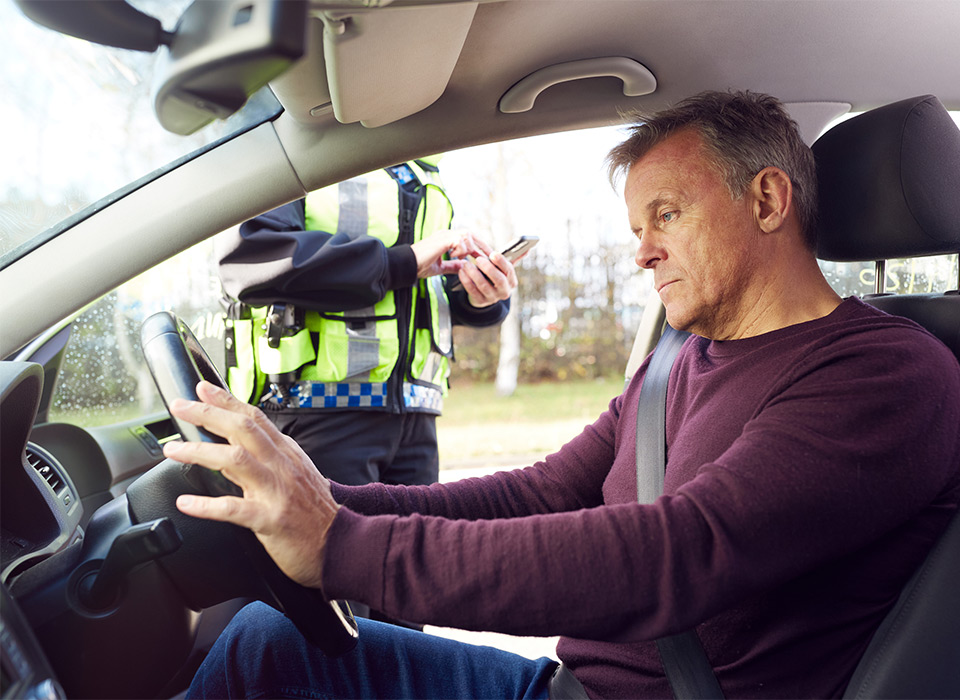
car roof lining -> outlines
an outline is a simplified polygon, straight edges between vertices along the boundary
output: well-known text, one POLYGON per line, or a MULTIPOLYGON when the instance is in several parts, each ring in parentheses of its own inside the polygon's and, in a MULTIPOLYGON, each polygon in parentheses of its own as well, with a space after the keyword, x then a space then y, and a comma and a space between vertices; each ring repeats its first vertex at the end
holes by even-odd
MULTIPOLYGON (((325 33, 311 27, 309 60, 327 80, 293 95, 286 90, 293 80, 277 80, 277 94, 294 120, 316 124, 309 113, 328 101, 340 121, 381 126, 417 113, 437 99, 454 99, 458 113, 481 121, 496 118, 498 101, 515 83, 538 70, 570 61, 615 56, 631 58, 651 69, 658 82, 657 91, 648 98, 620 101, 626 110, 639 105, 656 109, 702 90, 720 86, 769 92, 786 102, 822 102, 841 98, 859 111, 902 98, 908 94, 936 93, 948 108, 960 107, 960 88, 940 66, 954 65, 960 57, 950 23, 940 19, 951 10, 950 2, 931 0, 920 7, 908 0, 835 0, 829 1, 706 0, 699 2, 596 0, 586 3, 575 0, 501 0, 494 2, 376 8, 348 12, 320 13, 327 25, 325 33), (902 61, 892 45, 910 47, 913 65, 929 65, 922 76, 902 69, 902 61), (415 37, 434 36, 423 46, 404 40, 414 27, 415 37), (333 21, 344 23, 343 34, 335 34, 330 28, 333 21), (510 57, 493 67, 486 56, 510 57), (715 52, 716 37, 723 37, 724 52, 715 52), (783 42, 784 32, 806 40, 783 42), (896 41, 888 34, 892 21, 897 25, 896 41), (437 84, 449 75, 449 85, 437 84)), ((561 91, 559 85, 543 95, 567 95, 552 99, 554 107, 574 108, 580 90, 561 91)))
POLYGON ((444 44, 437 60, 444 64, 455 60, 446 91, 427 106, 416 110, 405 101, 435 68, 425 54, 411 50, 400 40, 414 12, 421 20, 448 8, 392 6, 335 13, 312 19, 310 57, 271 85, 286 109, 277 129, 305 189, 313 189, 362 172, 425 154, 551 132, 621 123, 625 112, 660 109, 701 90, 722 87, 770 92, 787 103, 808 143, 844 111, 866 109, 914 94, 936 93, 947 107, 960 108, 960 87, 945 67, 960 62, 960 46, 951 35, 950 24, 939 20, 950 4, 936 0, 924 4, 922 13, 910 0, 858 0, 820 1, 710 0, 677 3, 667 0, 592 0, 589 4, 573 0, 502 0, 480 3, 453 3, 472 16, 458 52, 444 44), (613 56, 632 58, 653 71, 658 88, 648 96, 626 97, 619 78, 605 77, 569 81, 544 90, 527 113, 502 114, 499 100, 518 82, 536 71, 567 62, 613 56), (930 67, 922 76, 903 69, 896 52, 888 50, 890 18, 897 18, 897 43, 920 55, 911 59, 930 67), (390 89, 377 91, 376 99, 369 99, 371 66, 393 65, 390 89), (334 42, 329 40, 331 17, 355 21, 358 28, 377 25, 377 31, 346 33, 334 42), (349 48, 356 60, 329 64, 349 48), (784 32, 810 38, 806 41, 783 42, 784 32), (725 50, 721 55, 713 49, 717 37, 723 37, 725 50), (510 57, 494 67, 486 56, 510 57))

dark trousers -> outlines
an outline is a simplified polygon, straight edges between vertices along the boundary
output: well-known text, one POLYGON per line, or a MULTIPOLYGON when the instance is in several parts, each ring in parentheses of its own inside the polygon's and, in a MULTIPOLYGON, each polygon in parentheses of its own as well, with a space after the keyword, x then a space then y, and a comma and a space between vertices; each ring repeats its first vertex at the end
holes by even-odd
POLYGON ((327 478, 345 485, 359 485, 376 482, 407 485, 421 485, 434 483, 438 480, 439 468, 435 415, 417 413, 396 414, 368 411, 318 412, 307 410, 266 413, 281 431, 295 439, 327 478))
MULTIPOLYGON (((282 432, 296 440, 325 477, 345 485, 360 485, 377 482, 404 485, 425 485, 438 482, 439 466, 435 415, 418 413, 396 414, 367 411, 320 412, 301 410, 266 413, 282 432)), ((355 602, 349 602, 356 617, 366 617, 420 629, 420 626, 392 619, 355 602)))
POLYGON ((306 641, 286 617, 263 604, 254 604, 239 612, 203 662, 187 694, 187 698, 286 698, 313 699, 328 698, 493 699, 522 698, 547 700, 549 680, 558 663, 544 656, 535 661, 493 647, 477 646, 362 619, 357 648, 337 658, 328 657, 306 641))

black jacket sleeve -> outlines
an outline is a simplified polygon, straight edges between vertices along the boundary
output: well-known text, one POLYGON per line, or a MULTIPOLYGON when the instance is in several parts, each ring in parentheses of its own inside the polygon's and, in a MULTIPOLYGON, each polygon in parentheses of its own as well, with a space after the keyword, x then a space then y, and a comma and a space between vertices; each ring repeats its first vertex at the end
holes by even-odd
POLYGON ((409 244, 386 248, 378 239, 365 235, 354 237, 322 231, 305 231, 304 199, 280 207, 244 223, 223 242, 219 270, 222 285, 228 295, 250 305, 260 306, 278 302, 288 302, 319 311, 342 311, 362 308, 373 305, 389 291, 411 286, 416 283, 416 258, 409 244))
POLYGON ((476 327, 485 327, 500 324, 508 314, 510 307, 510 299, 505 300, 483 308, 477 308, 470 305, 466 291, 462 289, 451 292, 448 287, 457 281, 456 276, 449 276, 445 285, 450 303, 452 321, 454 325, 464 325, 476 327))
MULTIPOLYGON (((378 239, 364 235, 354 237, 322 231, 306 231, 305 200, 301 199, 282 206, 244 223, 221 243, 219 272, 224 291, 231 297, 253 306, 260 306, 281 302, 291 303, 317 311, 345 311, 368 307, 381 300, 389 291, 412 287, 417 281, 415 256, 410 245, 398 245, 388 248, 378 239)), ((454 324, 483 327, 501 323, 509 311, 509 300, 480 309, 470 306, 466 292, 448 292, 454 324)))

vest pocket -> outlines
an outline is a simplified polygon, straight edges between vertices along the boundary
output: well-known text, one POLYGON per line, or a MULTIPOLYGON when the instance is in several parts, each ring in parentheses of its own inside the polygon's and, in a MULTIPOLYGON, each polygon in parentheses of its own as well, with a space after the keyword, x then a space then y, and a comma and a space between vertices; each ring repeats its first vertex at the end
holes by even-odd
POLYGON ((316 341, 316 362, 303 370, 301 377, 312 381, 335 382, 350 380, 365 382, 385 382, 391 376, 399 351, 399 341, 394 337, 378 337, 377 332, 384 334, 396 327, 394 322, 359 323, 352 319, 346 322, 325 320, 320 323, 316 341))
POLYGON ((281 337, 277 348, 271 348, 266 337, 262 335, 256 338, 258 364, 261 371, 268 375, 278 375, 293 372, 314 359, 315 351, 308 329, 303 329, 294 335, 281 337))

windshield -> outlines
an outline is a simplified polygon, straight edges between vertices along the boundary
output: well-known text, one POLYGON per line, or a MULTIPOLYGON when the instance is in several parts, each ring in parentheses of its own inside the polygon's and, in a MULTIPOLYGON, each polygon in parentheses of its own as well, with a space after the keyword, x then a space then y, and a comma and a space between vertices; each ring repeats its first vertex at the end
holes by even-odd
MULTIPOLYGON (((69 37, 36 25, 21 14, 14 2, 0 1, 0 90, 4 101, 0 114, 0 135, 6 166, 0 179, 0 266, 6 265, 99 207, 91 206, 104 199, 111 200, 169 169, 183 157, 277 115, 280 106, 268 89, 261 90, 240 112, 226 121, 217 121, 188 137, 168 133, 160 126, 152 109, 153 70, 159 54, 116 49, 69 37)), ((139 0, 131 4, 161 20, 165 29, 172 29, 189 0, 139 0)))

